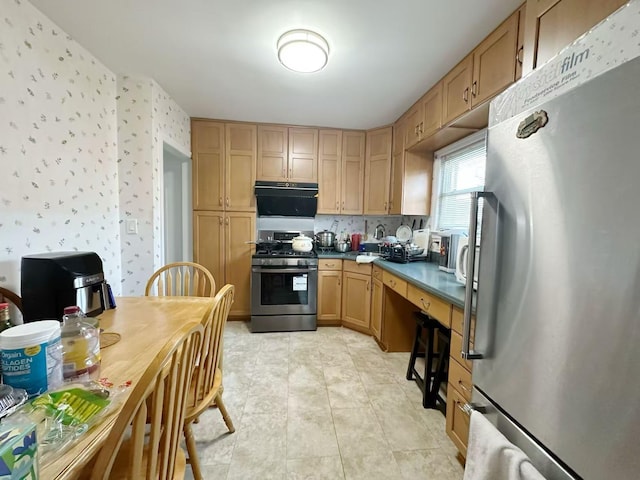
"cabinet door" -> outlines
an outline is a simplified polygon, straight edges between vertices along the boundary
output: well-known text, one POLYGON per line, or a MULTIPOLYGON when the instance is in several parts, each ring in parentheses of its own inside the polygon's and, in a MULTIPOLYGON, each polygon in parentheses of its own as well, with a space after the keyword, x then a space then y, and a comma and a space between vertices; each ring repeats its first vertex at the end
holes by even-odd
POLYGON ((469 414, 462 409, 467 402, 461 394, 453 388, 452 384, 448 384, 447 393, 446 422, 446 432, 458 449, 464 458, 466 457, 470 419, 469 414))
POLYGON ((340 196, 342 165, 342 131, 338 130, 319 130, 319 136, 318 159, 318 208, 317 213, 322 214, 336 214, 340 212, 340 196))
POLYGON ((224 229, 223 225, 224 219, 224 213, 220 212, 202 211, 195 211, 193 224, 194 232, 194 261, 200 264, 209 270, 212 274, 216 283, 216 290, 225 284, 224 271, 224 229))
POLYGON ((383 285, 382 281, 375 279, 372 280, 373 285, 371 301, 371 331, 375 338, 382 343, 383 342, 382 335, 383 302, 383 285))
POLYGON ((364 215, 383 215, 388 213, 388 207, 390 183, 392 132, 392 127, 388 127, 367 132, 365 172, 365 192, 364 215))
POLYGON ((524 56, 524 40, 526 13, 526 2, 522 4, 518 11, 518 35, 516 57, 516 68, 515 81, 519 80, 522 76, 523 72, 524 56))
POLYGON ((420 126, 423 116, 422 102, 418 102, 409 112, 406 119, 405 142, 405 148, 410 148, 420 140, 420 126))
POLYGON ((226 187, 225 206, 226 210, 255 212, 255 201, 254 188, 256 177, 257 137, 257 125, 237 124, 226 124, 225 128, 226 134, 226 161, 225 165, 226 177, 226 187))
POLYGON ((318 133, 318 129, 302 128, 289 128, 288 171, 287 178, 293 182, 308 182, 317 183, 318 179, 317 169, 318 133))
POLYGON ((365 159, 365 132, 354 132, 344 131, 343 136, 342 159, 341 192, 341 201, 340 212, 345 215, 361 215, 363 210, 365 159))
POLYGON ((370 323, 371 277, 367 275, 348 272, 343 272, 343 289, 342 296, 345 300, 342 304, 342 320, 363 329, 369 329, 370 323))
POLYGON ((440 82, 430 90, 421 100, 423 116, 419 128, 421 139, 429 137, 440 129, 442 125, 442 82, 440 82))
POLYGON ((246 242, 255 241, 255 213, 230 212, 225 214, 225 259, 226 271, 225 282, 235 285, 235 295, 230 314, 236 316, 250 316, 250 292, 251 258, 253 251, 253 246, 246 242))
POLYGON ((523 74, 527 73, 546 62, 566 46, 627 2, 627 0, 527 0, 526 7, 523 74))
POLYGON ((317 318, 319 324, 338 324, 341 318, 342 282, 342 271, 319 271, 318 276, 318 307, 317 318))
POLYGON ((470 109, 471 105, 471 94, 470 90, 472 79, 473 56, 470 54, 448 73, 443 79, 443 111, 442 116, 444 124, 447 124, 470 109))
POLYGON ((192 125, 192 151, 193 163, 192 167, 193 193, 193 210, 224 210, 224 124, 209 121, 193 120, 192 125))
POLYGON ((283 127, 266 125, 258 125, 257 172, 257 180, 272 181, 287 181, 288 142, 288 131, 287 127, 283 127))
POLYGON ((471 106, 474 107, 490 98, 515 81, 518 23, 519 13, 515 12, 474 49, 473 56, 473 80, 471 88, 471 106))
POLYGON ((404 152, 393 154, 392 163, 392 170, 391 174, 392 178, 389 210, 389 214, 398 215, 402 213, 403 188, 404 170, 404 162, 406 153, 404 152))

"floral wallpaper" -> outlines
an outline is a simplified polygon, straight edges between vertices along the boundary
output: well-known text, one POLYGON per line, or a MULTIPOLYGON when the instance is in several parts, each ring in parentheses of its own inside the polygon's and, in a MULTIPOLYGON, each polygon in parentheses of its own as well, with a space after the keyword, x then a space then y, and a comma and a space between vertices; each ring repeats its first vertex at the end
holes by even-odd
POLYGON ((124 295, 142 295, 148 278, 162 263, 162 170, 163 142, 167 142, 190 157, 190 118, 154 80, 120 75, 117 82, 118 92, 118 168, 120 179, 120 232, 122 236, 122 291, 124 295), (126 230, 127 220, 137 220, 137 234, 128 234, 126 230))
POLYGON ((0 286, 20 292, 20 260, 23 255, 51 251, 95 251, 102 258, 106 278, 113 285, 114 293, 120 294, 119 282, 121 270, 118 194, 116 111, 116 77, 109 70, 29 3, 21 0, 3 0, 0 12, 0 164, 3 174, 0 189, 0 286))

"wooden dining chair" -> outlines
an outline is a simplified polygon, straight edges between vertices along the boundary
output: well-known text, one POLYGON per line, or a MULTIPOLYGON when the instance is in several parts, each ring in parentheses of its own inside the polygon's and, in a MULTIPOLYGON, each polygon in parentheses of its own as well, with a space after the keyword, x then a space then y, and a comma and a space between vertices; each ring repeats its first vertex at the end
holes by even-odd
POLYGON ((199 323, 190 322, 184 325, 163 347, 132 390, 103 445, 92 468, 90 480, 122 479, 137 480, 164 480, 185 478, 186 458, 180 444, 182 427, 184 423, 187 402, 196 356, 199 351, 203 337, 203 326, 199 323))
POLYGON ((0 287, 0 303, 4 303, 6 301, 10 302, 15 305, 18 310, 22 313, 23 312, 22 308, 22 304, 21 297, 12 291, 2 287, 0 287))
POLYGON ((214 297, 216 290, 215 280, 212 274, 203 266, 193 262, 176 262, 165 265, 152 274, 147 283, 145 289, 145 296, 155 295, 160 296, 187 296, 214 297))
POLYGON ((184 432, 188 454, 188 462, 191 466, 195 480, 203 480, 199 462, 194 435, 192 431, 191 424, 196 421, 205 410, 212 406, 217 406, 230 433, 235 432, 235 428, 222 400, 223 387, 222 380, 223 335, 225 326, 234 297, 234 286, 229 284, 222 287, 214 299, 214 306, 211 316, 203 321, 204 337, 200 352, 199 362, 195 370, 184 425, 184 432))

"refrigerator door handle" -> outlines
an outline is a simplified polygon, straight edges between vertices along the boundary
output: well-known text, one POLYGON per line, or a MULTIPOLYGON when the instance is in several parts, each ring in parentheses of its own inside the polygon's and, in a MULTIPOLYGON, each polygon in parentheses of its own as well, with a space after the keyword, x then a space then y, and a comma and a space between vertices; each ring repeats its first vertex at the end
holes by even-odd
POLYGON ((463 321, 463 334, 461 355, 463 359, 471 360, 482 359, 482 354, 471 350, 470 345, 470 340, 471 320, 473 305, 473 284, 475 276, 475 263, 478 223, 479 198, 493 196, 492 192, 471 192, 471 198, 470 219, 466 273, 467 273, 466 280, 465 299, 463 321))

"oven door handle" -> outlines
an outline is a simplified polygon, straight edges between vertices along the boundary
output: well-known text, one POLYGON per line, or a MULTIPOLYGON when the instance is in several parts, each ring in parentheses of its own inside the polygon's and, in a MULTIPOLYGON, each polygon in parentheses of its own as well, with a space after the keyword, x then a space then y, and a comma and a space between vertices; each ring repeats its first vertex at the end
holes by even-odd
POLYGON ((252 272, 257 273, 293 273, 308 274, 309 272, 317 270, 317 267, 312 266, 304 269, 296 268, 272 268, 256 267, 252 267, 252 272))

